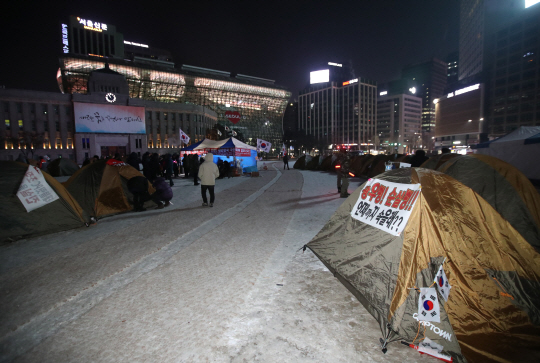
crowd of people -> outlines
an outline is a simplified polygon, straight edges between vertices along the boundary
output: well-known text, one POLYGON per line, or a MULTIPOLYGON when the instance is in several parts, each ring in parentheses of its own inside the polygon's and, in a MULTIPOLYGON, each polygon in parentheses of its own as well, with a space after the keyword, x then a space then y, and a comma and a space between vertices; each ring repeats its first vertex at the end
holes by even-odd
MULTIPOLYGON (((219 159, 218 164, 213 161, 213 154, 209 153, 203 158, 196 154, 186 154, 181 158, 179 154, 166 154, 162 155, 146 152, 141 158, 134 152, 124 158, 117 153, 113 159, 127 164, 142 172, 143 176, 132 177, 127 184, 128 189, 134 196, 134 211, 145 211, 144 203, 150 200, 154 201, 159 209, 169 206, 173 196, 172 187, 174 183, 173 178, 178 178, 183 173, 185 179, 193 179, 193 185, 201 185, 201 194, 203 201, 203 205, 212 207, 215 199, 214 191, 215 179, 231 178, 233 171, 230 161, 219 159), (150 194, 148 188, 148 181, 156 189, 155 193, 150 194), (210 195, 210 200, 208 204, 207 191, 210 195)), ((83 166, 97 161, 99 157, 95 156, 84 161, 83 166)))

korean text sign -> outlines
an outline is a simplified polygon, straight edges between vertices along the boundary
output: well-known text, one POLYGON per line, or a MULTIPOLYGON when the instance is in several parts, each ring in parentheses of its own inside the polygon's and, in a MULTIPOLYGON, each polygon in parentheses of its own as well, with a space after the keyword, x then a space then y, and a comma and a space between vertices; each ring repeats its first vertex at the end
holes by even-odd
POLYGON ((28 212, 43 206, 56 200, 60 198, 59 197, 46 181, 41 172, 37 167, 29 166, 17 193, 18 197, 28 212))
POLYGON ((75 126, 77 133, 121 133, 146 134, 145 119, 145 107, 97 104, 74 102, 75 126))
POLYGON ((365 185, 361 192, 360 196, 351 212, 351 216, 360 221, 380 229, 393 235, 400 235, 407 223, 411 212, 421 190, 421 184, 407 184, 395 183, 377 179, 370 179, 365 185))

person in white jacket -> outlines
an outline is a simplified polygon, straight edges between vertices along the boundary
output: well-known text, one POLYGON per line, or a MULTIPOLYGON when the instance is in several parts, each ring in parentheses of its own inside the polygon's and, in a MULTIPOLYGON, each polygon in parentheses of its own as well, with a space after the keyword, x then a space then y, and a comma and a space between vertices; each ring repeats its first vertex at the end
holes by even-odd
POLYGON ((219 175, 219 170, 217 166, 214 162, 212 153, 207 153, 204 158, 204 162, 200 165, 198 173, 198 177, 201 181, 201 192, 203 200, 202 206, 208 206, 212 207, 215 199, 214 190, 215 184, 215 180, 219 175), (210 204, 208 204, 206 192, 208 189, 210 196, 210 204))

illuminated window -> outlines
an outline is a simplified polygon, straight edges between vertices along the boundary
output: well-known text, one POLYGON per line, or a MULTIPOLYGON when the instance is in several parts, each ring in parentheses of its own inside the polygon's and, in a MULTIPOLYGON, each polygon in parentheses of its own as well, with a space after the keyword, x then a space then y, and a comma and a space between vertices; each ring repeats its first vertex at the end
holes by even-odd
POLYGON ((161 148, 161 141, 159 138, 156 142, 156 148, 161 148))
POLYGON ((48 138, 45 138, 44 141, 44 146, 43 144, 44 149, 49 149, 50 147, 50 143, 48 138))
POLYGON ((10 129, 10 120, 8 119, 6 119, 5 122, 6 129, 10 129))
POLYGON ((67 147, 68 149, 72 149, 73 147, 73 143, 71 138, 68 138, 67 141, 67 147))
POLYGON ((23 120, 18 120, 18 124, 19 128, 22 128, 23 126, 23 120))
POLYGON ((154 140, 150 139, 148 141, 148 148, 153 148, 153 141, 154 140))
POLYGON ((61 149, 62 147, 62 142, 60 138, 57 138, 56 141, 56 147, 57 149, 61 149))

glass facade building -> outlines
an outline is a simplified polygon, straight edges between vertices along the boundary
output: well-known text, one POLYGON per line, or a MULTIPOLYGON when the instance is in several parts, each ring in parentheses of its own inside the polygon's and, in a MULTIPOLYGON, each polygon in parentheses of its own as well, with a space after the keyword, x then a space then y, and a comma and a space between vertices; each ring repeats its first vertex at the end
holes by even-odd
POLYGON ((333 82, 326 83, 323 87, 312 87, 300 92, 298 105, 299 121, 298 129, 305 131, 307 135, 313 135, 318 144, 323 145, 338 144, 359 145, 361 149, 368 150, 370 144, 375 144, 377 115, 377 87, 376 82, 359 78, 340 84, 333 82))
MULTIPOLYGON (((125 76, 129 89, 129 97, 165 103, 181 103, 198 105, 216 112, 220 124, 233 131, 242 134, 246 143, 255 145, 257 137, 278 145, 282 139, 282 124, 284 111, 291 94, 285 88, 275 85, 274 81, 239 74, 233 77, 230 73, 185 65, 179 70, 172 68, 113 59, 107 59, 109 69, 125 76)), ((90 72, 105 67, 105 60, 93 57, 68 55, 61 58, 57 78, 58 84, 62 93, 75 93, 86 94, 90 72)))

